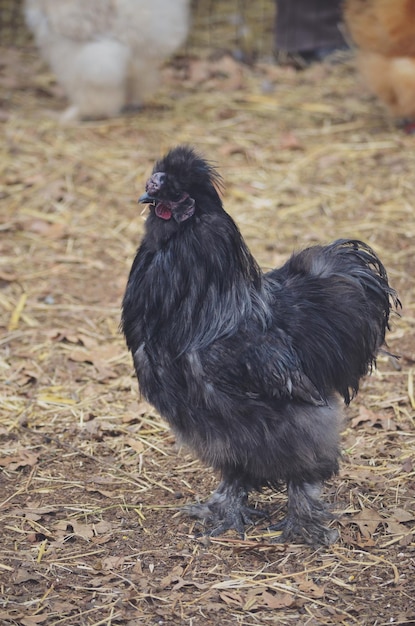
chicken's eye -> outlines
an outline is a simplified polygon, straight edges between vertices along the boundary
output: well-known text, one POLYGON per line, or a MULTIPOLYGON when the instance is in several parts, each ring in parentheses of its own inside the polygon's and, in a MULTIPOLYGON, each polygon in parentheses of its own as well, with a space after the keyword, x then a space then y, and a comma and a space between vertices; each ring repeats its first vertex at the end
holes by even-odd
POLYGON ((183 195, 183 194, 182 190, 176 188, 173 188, 169 189, 168 194, 167 194, 170 201, 174 202, 178 202, 182 199, 183 195))

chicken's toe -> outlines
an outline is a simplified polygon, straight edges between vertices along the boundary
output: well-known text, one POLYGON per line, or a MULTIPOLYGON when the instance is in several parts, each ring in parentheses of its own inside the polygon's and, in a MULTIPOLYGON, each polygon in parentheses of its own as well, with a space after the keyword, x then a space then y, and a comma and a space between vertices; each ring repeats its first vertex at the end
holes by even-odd
POLYGON ((332 529, 325 526, 318 520, 310 520, 306 523, 303 521, 288 515, 285 518, 276 524, 269 526, 269 530, 274 531, 282 530, 282 534, 270 540, 274 543, 292 543, 300 540, 308 544, 315 546, 323 545, 328 546, 336 542, 339 537, 339 533, 336 529, 332 529))

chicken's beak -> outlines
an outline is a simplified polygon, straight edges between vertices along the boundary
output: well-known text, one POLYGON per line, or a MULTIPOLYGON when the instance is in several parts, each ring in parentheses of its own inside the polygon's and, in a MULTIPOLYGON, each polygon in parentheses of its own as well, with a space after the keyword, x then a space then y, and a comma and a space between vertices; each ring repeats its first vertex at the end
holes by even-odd
POLYGON ((151 196, 146 192, 138 198, 138 203, 143 203, 143 204, 156 202, 155 201, 155 198, 151 196))

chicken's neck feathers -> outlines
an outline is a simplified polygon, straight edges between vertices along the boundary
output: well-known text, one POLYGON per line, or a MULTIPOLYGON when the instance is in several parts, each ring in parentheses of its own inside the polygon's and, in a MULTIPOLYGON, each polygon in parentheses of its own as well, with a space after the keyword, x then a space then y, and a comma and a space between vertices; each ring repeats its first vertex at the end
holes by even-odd
POLYGON ((224 213, 198 217, 188 226, 181 229, 154 249, 154 232, 148 240, 146 236, 138 253, 134 280, 138 282, 136 292, 143 295, 137 302, 137 316, 144 320, 146 340, 179 356, 188 351, 201 350, 219 339, 232 335, 245 320, 257 319, 259 324, 265 327, 271 315, 262 273, 250 252, 233 220, 224 213))

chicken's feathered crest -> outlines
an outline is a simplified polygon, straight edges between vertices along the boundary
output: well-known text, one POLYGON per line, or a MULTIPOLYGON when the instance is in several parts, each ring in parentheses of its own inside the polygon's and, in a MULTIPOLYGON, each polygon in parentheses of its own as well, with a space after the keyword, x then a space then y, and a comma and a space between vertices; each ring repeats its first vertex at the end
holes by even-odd
POLYGON ((172 149, 161 159, 157 161, 153 169, 153 173, 162 172, 166 174, 167 178, 165 185, 165 194, 174 193, 185 191, 191 196, 197 199, 201 196, 206 196, 215 200, 221 204, 220 195, 224 187, 223 179, 214 166, 214 165, 201 156, 191 147, 187 145, 181 145, 172 149))

